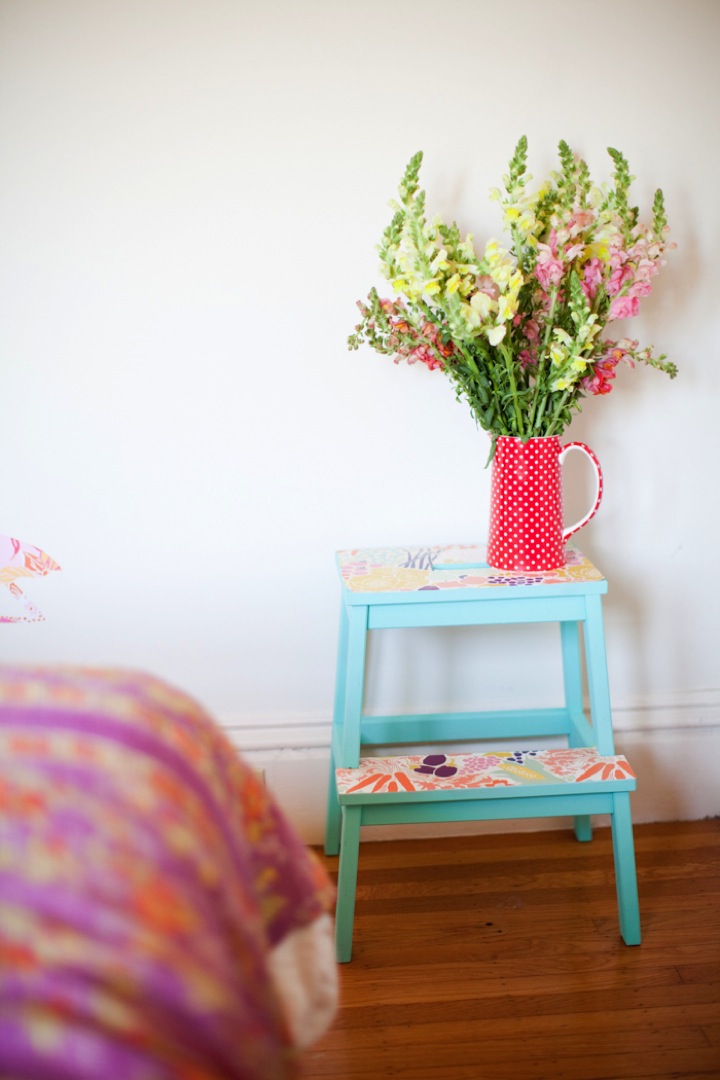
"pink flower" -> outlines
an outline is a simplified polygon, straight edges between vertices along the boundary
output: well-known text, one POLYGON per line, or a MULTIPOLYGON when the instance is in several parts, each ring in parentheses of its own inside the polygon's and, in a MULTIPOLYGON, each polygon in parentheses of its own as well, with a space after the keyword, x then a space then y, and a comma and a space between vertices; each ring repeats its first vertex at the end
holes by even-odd
POLYGON ((476 279, 477 290, 485 293, 493 299, 497 300, 499 293, 499 289, 496 283, 490 275, 483 275, 476 279))
POLYGON ((570 237, 575 237, 595 221, 595 214, 591 211, 579 209, 574 210, 573 214, 568 223, 568 229, 570 237))
POLYGON ((539 337, 540 329, 537 321, 531 318, 527 320, 523 329, 524 334, 528 341, 534 341, 539 337))
POLYGON ((621 319, 637 316, 639 309, 639 300, 637 296, 616 296, 610 307, 608 315, 608 320, 621 319))
POLYGON ((660 262, 655 262, 646 258, 641 258, 638 262, 635 276, 637 280, 648 281, 658 273, 660 266, 664 263, 660 262))
POLYGON ((382 299, 380 302, 380 306, 383 312, 389 315, 397 315, 404 310, 404 306, 401 301, 395 301, 388 299, 382 299))
POLYGON ((604 395, 612 391, 612 384, 599 373, 591 378, 585 378, 582 382, 583 388, 595 396, 604 395))
POLYGON ((427 345, 420 345, 409 353, 407 357, 407 363, 412 364, 419 360, 424 363, 431 370, 442 369, 442 364, 433 351, 427 345))
POLYGON ((562 280, 564 272, 563 264, 557 257, 552 247, 541 242, 538 246, 539 252, 535 269, 535 274, 541 286, 546 290, 550 287, 558 285, 562 280))
POLYGON ((611 355, 605 359, 597 362, 594 368, 592 376, 589 376, 582 380, 583 388, 594 395, 604 395, 610 392, 612 389, 611 381, 615 378, 615 369, 619 360, 611 355))
POLYGON ((602 271, 603 265, 601 259, 597 258, 593 258, 584 266, 582 287, 586 297, 591 300, 595 297, 598 285, 602 282, 602 271))
MULTIPOLYGON (((443 343, 437 326, 429 322, 425 322, 422 327, 422 331, 426 339, 430 341, 441 355, 446 358, 452 356, 455 350, 452 342, 443 343)), ((434 366, 441 366, 439 363, 434 366)))
POLYGON ((633 362, 626 352, 626 348, 634 348, 638 343, 624 338, 621 342, 608 342, 604 357, 596 362, 591 375, 582 380, 582 386, 586 391, 595 395, 604 395, 610 392, 612 388, 612 381, 615 377, 618 363, 623 359, 630 367, 634 366, 633 362))
POLYGON ((619 293, 624 285, 633 278, 633 271, 631 267, 627 265, 619 265, 613 271, 607 285, 607 294, 614 296, 619 293))
POLYGON ((583 253, 585 245, 581 243, 576 243, 564 249, 564 257, 569 261, 571 261, 578 257, 583 253))

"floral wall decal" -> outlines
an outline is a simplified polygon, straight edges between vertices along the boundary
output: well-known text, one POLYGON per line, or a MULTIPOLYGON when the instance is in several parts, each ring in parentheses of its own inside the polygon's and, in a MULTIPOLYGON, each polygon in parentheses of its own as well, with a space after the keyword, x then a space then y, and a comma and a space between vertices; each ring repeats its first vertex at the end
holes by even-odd
POLYGON ((0 615, 0 622, 4 623, 24 621, 42 621, 45 617, 24 594, 18 584, 18 579, 37 576, 45 576, 52 571, 62 569, 55 560, 39 548, 0 533, 0 585, 6 586, 10 592, 26 609, 27 614, 14 616, 0 615))

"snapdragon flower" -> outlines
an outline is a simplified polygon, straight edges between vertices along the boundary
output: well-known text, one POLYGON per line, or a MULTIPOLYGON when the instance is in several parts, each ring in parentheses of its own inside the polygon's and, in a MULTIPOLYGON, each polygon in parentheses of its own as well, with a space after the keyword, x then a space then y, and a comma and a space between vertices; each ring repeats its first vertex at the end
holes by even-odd
POLYGON ((392 219, 379 246, 382 272, 398 295, 398 300, 381 301, 374 289, 361 311, 363 318, 348 342, 353 349, 365 341, 380 352, 445 373, 469 405, 478 423, 494 435, 550 435, 562 432, 586 395, 603 396, 609 392, 620 360, 652 366, 674 377, 676 366, 631 342, 609 344, 601 338, 607 323, 637 315, 670 249, 662 192, 656 191, 651 224, 643 224, 628 200, 631 179, 627 163, 618 150, 609 149, 615 168, 611 184, 593 184, 585 163, 562 141, 559 146, 561 168, 533 192, 526 166, 527 139, 519 140, 502 186, 490 195, 499 202, 510 244, 491 237, 479 254, 471 233, 462 238, 456 225, 425 217, 425 193, 418 187, 422 153, 413 156, 403 176, 392 219))

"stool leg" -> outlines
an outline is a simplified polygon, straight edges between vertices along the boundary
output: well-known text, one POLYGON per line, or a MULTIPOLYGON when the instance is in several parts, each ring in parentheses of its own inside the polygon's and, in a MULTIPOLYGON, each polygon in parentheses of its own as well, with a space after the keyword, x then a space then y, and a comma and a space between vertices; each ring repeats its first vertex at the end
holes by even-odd
POLYGON ((563 675, 566 707, 570 716, 571 734, 573 730, 573 718, 583 713, 581 660, 579 634, 579 624, 574 621, 560 623, 563 675))
POLYGON ((325 820, 325 855, 336 855, 340 849, 340 805, 338 801, 338 790, 335 778, 335 771, 337 767, 335 755, 336 749, 342 738, 342 723, 345 711, 345 689, 348 683, 348 612, 344 605, 340 603, 340 626, 338 632, 338 657, 335 672, 335 703, 332 709, 332 730, 330 736, 330 763, 327 781, 327 812, 325 820))
POLYGON ((621 935, 626 945, 640 945, 641 936, 637 879, 629 793, 621 792, 613 795, 613 811, 611 819, 616 882, 621 935))
POLYGON ((600 596, 587 596, 586 601, 585 650, 590 704, 595 746, 601 755, 611 755, 615 754, 612 724, 612 718, 601 600, 600 596))
POLYGON ((336 958, 340 964, 351 960, 356 887, 357 880, 361 816, 361 806, 346 807, 342 807, 342 834, 338 878, 335 930, 336 958))
MULTIPOLYGON (((581 726, 587 726, 583 713, 581 660, 579 634, 579 624, 575 622, 560 622, 565 700, 565 705, 569 716, 570 728, 567 741, 572 749, 588 744, 581 732, 581 726)), ((574 819, 574 830, 577 841, 588 842, 592 840, 592 824, 590 815, 576 815, 574 819)))
POLYGON ((336 766, 335 750, 341 740, 345 708, 347 672, 348 628, 349 621, 345 605, 341 602, 338 638, 333 719, 329 768, 325 839, 325 854, 331 856, 338 854, 340 841, 340 809, 338 801, 335 772, 336 766))
POLYGON ((337 794, 337 788, 335 771, 336 767, 334 753, 331 748, 330 755, 327 804, 324 851, 326 855, 331 856, 337 855, 340 847, 340 807, 337 794))
POLYGON ((580 842, 588 842, 592 840, 592 820, 590 815, 578 815, 574 817, 574 831, 576 839, 580 842))
POLYGON ((344 705, 342 717, 342 734, 338 751, 340 767, 356 768, 360 763, 361 729, 363 705, 367 638, 368 610, 366 606, 356 605, 350 607, 348 614, 348 636, 347 640, 344 705))

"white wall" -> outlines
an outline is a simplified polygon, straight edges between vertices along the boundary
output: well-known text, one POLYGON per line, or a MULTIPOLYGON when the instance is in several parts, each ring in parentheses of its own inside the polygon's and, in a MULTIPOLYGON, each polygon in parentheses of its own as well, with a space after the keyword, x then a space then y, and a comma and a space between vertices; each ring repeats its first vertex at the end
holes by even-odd
MULTIPOLYGON (((512 5, 474 0, 339 3, 332 0, 1 0, 0 5, 0 372, 0 530, 42 546, 62 564, 64 571, 26 588, 48 617, 45 623, 2 627, 5 660, 141 666, 181 684, 230 725, 238 743, 269 764, 270 779, 315 836, 320 813, 295 798, 298 767, 322 772, 332 694, 338 592, 332 560, 335 548, 377 543, 474 540, 485 535, 489 495, 485 440, 441 376, 345 348, 359 299, 377 279, 374 247, 389 217, 387 205, 409 156, 422 147, 428 204, 483 239, 499 230, 497 207, 488 200, 521 133, 529 136, 531 171, 538 177, 554 166, 561 137, 585 155, 596 178, 609 178, 608 144, 623 149, 637 178, 634 192, 643 209, 662 185, 677 246, 631 333, 665 351, 681 368, 675 383, 650 370, 624 372, 610 398, 589 402, 570 433, 593 444, 605 467, 606 500, 581 543, 610 579, 606 610, 612 690, 620 726, 644 754, 646 817, 720 813, 714 772, 689 797, 676 775, 679 760, 698 766, 697 731, 708 745, 720 742, 718 537, 718 274, 720 140, 712 111, 719 97, 720 6, 713 0, 516 0, 512 5)), ((420 698, 432 705, 466 705, 471 699, 552 698, 557 679, 553 642, 546 637, 447 634, 396 637, 371 655, 370 702, 386 709, 420 698)))

